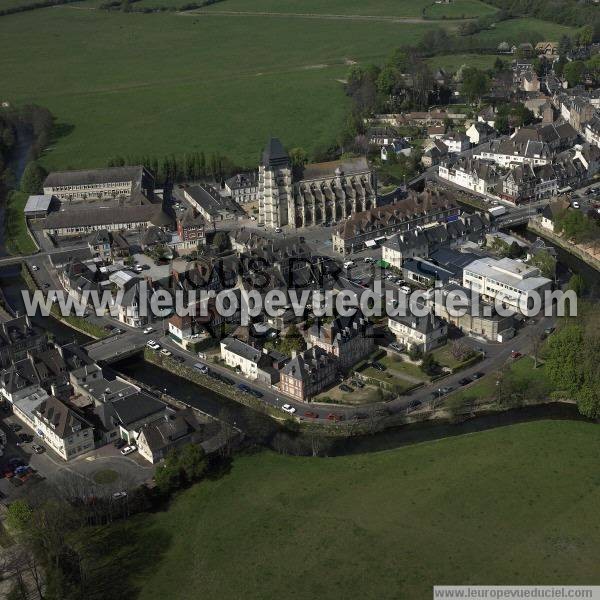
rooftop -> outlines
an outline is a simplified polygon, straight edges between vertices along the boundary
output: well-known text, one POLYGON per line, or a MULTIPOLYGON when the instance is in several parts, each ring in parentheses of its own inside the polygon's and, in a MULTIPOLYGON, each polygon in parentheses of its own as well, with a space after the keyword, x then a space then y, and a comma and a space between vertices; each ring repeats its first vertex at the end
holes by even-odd
POLYGON ((117 183, 134 182, 141 182, 144 166, 132 166, 130 167, 113 167, 101 169, 51 172, 46 178, 43 184, 44 188, 49 187, 58 187, 80 185, 98 185, 113 182, 117 183))

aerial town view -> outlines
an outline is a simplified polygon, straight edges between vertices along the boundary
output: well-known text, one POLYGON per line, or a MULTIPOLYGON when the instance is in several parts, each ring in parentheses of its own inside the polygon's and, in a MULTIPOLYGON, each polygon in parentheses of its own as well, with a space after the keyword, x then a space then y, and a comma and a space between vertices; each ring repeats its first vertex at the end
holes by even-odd
POLYGON ((0 600, 211 600, 503 598, 600 598, 600 0, 0 0, 0 600))

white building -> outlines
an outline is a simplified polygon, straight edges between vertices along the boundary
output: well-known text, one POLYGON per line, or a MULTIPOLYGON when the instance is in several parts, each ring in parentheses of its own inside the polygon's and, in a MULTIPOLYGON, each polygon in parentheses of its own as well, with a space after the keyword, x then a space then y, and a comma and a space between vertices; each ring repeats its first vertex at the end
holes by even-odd
POLYGON ((65 460, 69 460, 93 449, 94 445, 93 426, 72 409, 55 397, 51 396, 39 404, 33 411, 33 417, 36 433, 43 439, 45 444, 65 460))
POLYGON ((447 324, 430 312, 424 316, 417 316, 410 314, 403 316, 390 317, 388 320, 388 326, 390 330, 395 336, 398 342, 404 345, 407 349, 418 348, 424 352, 428 352, 446 342, 448 333, 447 324))
POLYGON ((251 379, 256 379, 258 376, 258 369, 260 360, 263 355, 262 351, 235 338, 229 337, 221 341, 221 357, 228 366, 240 370, 242 374, 251 379))
POLYGON ((468 158, 461 157, 457 162, 443 161, 438 168, 439 177, 459 186, 476 192, 485 195, 495 195, 495 189, 499 181, 499 175, 496 166, 492 161, 480 160, 475 160, 468 158))
POLYGON ((449 132, 448 134, 444 135, 441 139, 448 149, 448 154, 458 154, 470 148, 470 143, 469 139, 465 134, 458 132, 449 132))
POLYGON ((152 176, 143 166, 134 166, 132 167, 115 167, 102 169, 55 172, 50 173, 45 180, 43 186, 44 194, 57 197, 63 202, 81 202, 89 200, 128 199, 136 190, 148 195, 152 193, 154 184, 152 176))
POLYGON ((509 258, 496 259, 490 258, 484 258, 474 261, 463 269, 463 286, 477 292, 483 300, 496 302, 500 302, 505 306, 515 309, 527 316, 534 316, 536 305, 534 301, 535 294, 539 294, 541 302, 537 304, 537 308, 543 307, 544 301, 544 292, 551 289, 552 283, 550 279, 541 276, 539 269, 509 258))
POLYGON ((240 204, 257 201, 258 199, 258 176, 257 172, 252 172, 250 173, 243 173, 237 174, 226 180, 225 185, 225 193, 229 196, 236 202, 240 204))
POLYGON ((479 159, 490 160, 502 167, 507 168, 514 164, 529 164, 533 166, 548 164, 552 162, 553 154, 547 144, 543 142, 529 140, 523 143, 516 143, 512 140, 508 138, 503 138, 490 141, 477 148, 472 158, 479 159))
POLYGON ((472 145, 478 145, 483 143, 496 137, 496 130, 485 122, 477 121, 472 124, 466 131, 466 134, 469 140, 472 145))

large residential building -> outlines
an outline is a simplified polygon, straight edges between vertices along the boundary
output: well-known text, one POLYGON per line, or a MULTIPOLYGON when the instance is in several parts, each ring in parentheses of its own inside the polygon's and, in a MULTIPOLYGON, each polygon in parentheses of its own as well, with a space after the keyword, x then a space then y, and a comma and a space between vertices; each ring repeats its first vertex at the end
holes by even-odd
POLYGON ((552 159, 553 153, 549 146, 543 142, 529 140, 524 143, 515 142, 509 138, 503 138, 490 141, 478 147, 474 153, 472 158, 492 161, 502 167, 509 167, 514 164, 522 164, 541 165, 550 163, 552 159))
POLYGON ((65 403, 52 396, 50 396, 39 404, 33 411, 33 416, 37 435, 53 450, 66 461, 94 449, 94 429, 90 422, 65 403))
POLYGON ((486 123, 481 121, 476 121, 466 130, 466 134, 468 137, 471 144, 478 145, 490 140, 496 137, 497 133, 495 129, 486 123))
POLYGON ((272 138, 264 150, 259 171, 259 223, 274 228, 288 225, 293 228, 298 228, 346 219, 356 212, 368 210, 377 205, 376 188, 374 176, 365 158, 360 158, 304 165, 301 174, 296 174, 289 156, 278 139, 272 138))
POLYGON ((192 208, 189 208, 183 215, 177 219, 177 232, 180 238, 181 242, 188 243, 192 246, 205 243, 205 221, 203 217, 192 208))
POLYGON ((483 300, 495 302, 497 300, 507 307, 517 310, 527 316, 532 316, 534 307, 534 294, 540 294, 541 302, 538 307, 544 304, 544 292, 552 288, 552 280, 541 276, 539 269, 509 258, 496 259, 490 258, 482 258, 465 267, 463 271, 463 286, 479 293, 483 300))
POLYGON ((258 172, 252 172, 250 173, 241 173, 233 176, 225 181, 225 191, 233 200, 239 204, 244 204, 250 202, 254 202, 258 200, 258 172))
POLYGON ((207 185, 205 186, 197 185, 190 187, 183 187, 183 195, 185 198, 203 218, 206 222, 212 224, 224 221, 231 221, 237 219, 243 212, 237 204, 230 198, 221 196, 215 188, 207 185))
POLYGON ((280 391, 298 400, 303 401, 309 400, 334 383, 338 372, 338 360, 318 346, 313 346, 305 351, 294 355, 281 371, 280 384, 280 391))
POLYGON ((57 212, 52 212, 42 221, 41 228, 46 234, 61 237, 83 236, 97 230, 118 231, 141 231, 153 225, 160 227, 171 227, 174 221, 173 216, 158 204, 141 205, 105 208, 94 207, 73 209, 57 212))
POLYGON ((439 177, 459 186, 473 191, 483 195, 495 195, 497 186, 501 176, 501 172, 498 167, 493 161, 480 159, 479 160, 466 157, 460 157, 454 161, 443 161, 438 168, 439 177))
POLYGON ((467 241, 478 241, 482 239, 489 224, 489 217, 483 213, 462 214, 458 219, 443 223, 421 228, 411 229, 395 235, 391 237, 382 244, 382 259, 395 268, 401 269, 406 260, 418 257, 427 257, 433 252, 443 247, 451 247, 467 241))
POLYGON ((372 324, 363 316, 358 313, 351 317, 338 317, 326 324, 315 324, 308 330, 310 344, 318 346, 330 354, 334 355, 339 361, 340 369, 348 369, 374 351, 375 343, 372 324))
POLYGON ((411 314, 404 316, 397 316, 388 318, 388 326, 390 330, 395 336, 398 342, 404 345, 408 349, 418 348, 423 352, 428 352, 447 342, 447 324, 431 312, 429 312, 424 316, 418 316, 411 314))
POLYGON ((47 340, 45 332, 34 326, 29 317, 25 315, 8 321, 0 322, 0 369, 8 366, 11 362, 15 362, 26 358, 28 352, 35 351, 41 351, 45 349, 47 345, 47 340))
POLYGON ((441 141, 447 146, 449 154, 458 154, 470 148, 470 141, 468 136, 460 132, 452 131, 441 137, 441 141))
POLYGON ((348 218, 335 229, 332 235, 333 246, 334 250, 342 254, 356 251, 374 244, 377 239, 383 239, 387 236, 400 232, 435 223, 440 223, 456 219, 460 214, 460 209, 452 197, 446 192, 438 190, 427 190, 421 193, 417 193, 411 190, 406 198, 394 203, 355 214, 348 218))
POLYGON ((152 197, 154 186, 154 180, 150 173, 142 166, 135 166, 131 167, 116 167, 92 170, 53 172, 48 175, 43 184, 44 194, 57 197, 62 202, 70 203, 114 199, 127 199, 137 193, 141 193, 148 197, 152 197))

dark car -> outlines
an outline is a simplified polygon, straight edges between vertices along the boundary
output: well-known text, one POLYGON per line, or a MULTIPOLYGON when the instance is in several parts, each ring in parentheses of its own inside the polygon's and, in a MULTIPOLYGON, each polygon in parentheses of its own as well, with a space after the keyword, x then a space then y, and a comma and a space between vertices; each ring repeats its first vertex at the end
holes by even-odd
POLYGON ((340 390, 341 390, 344 392, 352 392, 353 390, 352 388, 345 384, 343 384, 339 386, 340 390))
POLYGON ((459 382, 460 385, 463 386, 468 384, 471 383, 471 379, 467 378, 462 378, 459 382))
POLYGON ((356 387, 360 388, 364 388, 364 384, 365 385, 362 381, 358 380, 353 380, 352 382, 356 387))
POLYGON ((478 380, 479 379, 484 376, 484 373, 482 372, 476 372, 476 373, 472 375, 471 379, 474 381, 478 380))
POLYGON ((261 398, 265 395, 263 393, 259 391, 254 389, 250 389, 250 393, 256 397, 257 398, 261 398))
POLYGON ((386 370, 386 368, 382 363, 375 361, 371 363, 372 367, 376 369, 377 370, 382 372, 386 370))
POLYGON ((108 324, 103 327, 103 329, 106 331, 112 331, 114 328, 115 327, 109 324, 108 324))
POLYGON ((184 363, 185 361, 185 359, 183 357, 179 356, 173 356, 174 360, 179 363, 184 363))
POLYGON ((333 421, 340 421, 344 419, 343 415, 333 413, 329 413, 331 414, 328 414, 327 419, 333 421))
POLYGON ((409 408, 414 409, 421 405, 421 401, 417 400, 413 400, 408 404, 409 408))
POLYGON ((246 385, 241 383, 237 385, 237 389, 245 393, 250 393, 250 388, 246 385))

